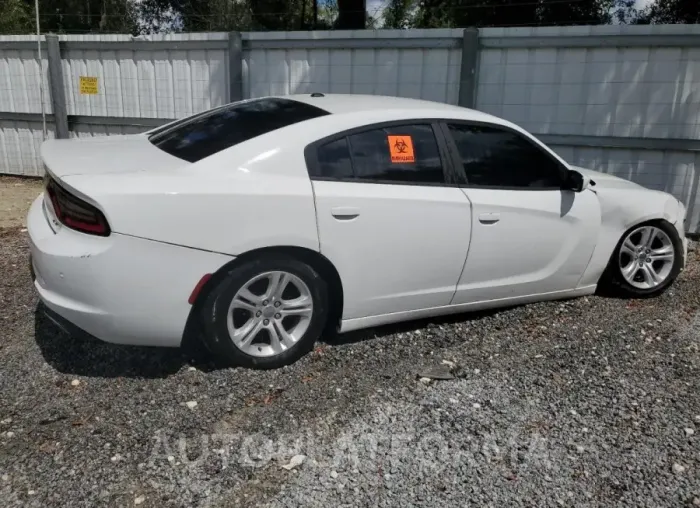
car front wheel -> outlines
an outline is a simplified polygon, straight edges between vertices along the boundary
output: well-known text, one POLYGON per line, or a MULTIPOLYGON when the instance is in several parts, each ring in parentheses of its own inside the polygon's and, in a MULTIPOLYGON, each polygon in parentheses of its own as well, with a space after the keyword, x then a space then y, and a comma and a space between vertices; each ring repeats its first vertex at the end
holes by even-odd
POLYGON ((292 363, 311 350, 323 330, 327 315, 327 286, 317 272, 309 265, 293 258, 284 256, 267 255, 247 262, 233 269, 210 293, 203 308, 204 338, 209 349, 225 364, 257 368, 277 368, 292 363))
POLYGON ((615 251, 609 267, 611 283, 616 288, 625 296, 636 297, 651 297, 659 295, 669 287, 680 273, 683 262, 683 244, 674 226, 665 221, 656 221, 637 226, 626 232, 622 238, 615 251))

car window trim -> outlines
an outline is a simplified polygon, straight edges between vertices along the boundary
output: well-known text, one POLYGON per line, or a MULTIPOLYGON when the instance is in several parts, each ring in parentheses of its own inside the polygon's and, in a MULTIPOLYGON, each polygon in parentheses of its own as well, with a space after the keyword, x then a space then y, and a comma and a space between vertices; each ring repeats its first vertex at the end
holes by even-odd
POLYGON ((319 139, 307 145, 304 150, 304 155, 309 176, 312 181, 328 181, 352 183, 364 183, 394 185, 425 186, 436 187, 459 187, 461 183, 449 183, 450 175, 456 175, 453 161, 446 141, 439 125, 442 119, 438 118, 414 118, 373 123, 347 129, 319 139), (419 125, 427 125, 431 127, 436 140, 443 174, 445 182, 404 182, 392 180, 381 180, 356 177, 356 172, 349 137, 355 134, 388 127, 419 125), (311 173, 321 174, 320 165, 318 159, 318 148, 326 144, 337 140, 345 137, 350 155, 353 177, 335 177, 315 176, 311 173))
POLYGON ((532 140, 527 136, 517 130, 505 125, 494 123, 479 121, 452 119, 442 119, 440 123, 451 157, 452 162, 456 169, 460 174, 464 182, 460 187, 467 188, 497 190, 545 191, 562 191, 565 181, 565 176, 568 169, 558 160, 532 140), (449 124, 482 127, 498 128, 514 134, 525 140, 538 151, 545 154, 550 160, 554 161, 559 170, 561 182, 559 186, 539 187, 531 187, 488 185, 481 185, 469 183, 456 142, 449 129, 449 124))

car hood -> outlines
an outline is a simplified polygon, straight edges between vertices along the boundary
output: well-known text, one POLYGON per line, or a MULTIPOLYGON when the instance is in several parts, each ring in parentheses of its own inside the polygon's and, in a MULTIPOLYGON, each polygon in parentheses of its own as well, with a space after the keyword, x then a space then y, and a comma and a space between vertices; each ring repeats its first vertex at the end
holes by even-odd
POLYGON ((644 187, 631 181, 608 174, 576 166, 571 166, 572 169, 591 179, 596 184, 592 187, 595 190, 603 188, 628 189, 645 189, 644 187))
POLYGON ((41 154, 43 161, 49 172, 60 178, 77 175, 89 175, 146 171, 168 170, 190 164, 159 149, 152 144, 144 134, 130 135, 107 136, 64 140, 48 140, 41 145, 41 154))

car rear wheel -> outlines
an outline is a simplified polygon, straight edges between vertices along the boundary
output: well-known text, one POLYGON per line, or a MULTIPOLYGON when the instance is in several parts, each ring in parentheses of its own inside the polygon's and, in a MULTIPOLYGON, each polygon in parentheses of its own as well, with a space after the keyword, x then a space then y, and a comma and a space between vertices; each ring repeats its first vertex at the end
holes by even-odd
POLYGON ((656 296, 664 292, 673 282, 680 272, 683 260, 683 244, 675 228, 666 221, 656 221, 637 226, 625 233, 615 251, 609 267, 612 285, 620 291, 624 296, 637 297, 649 297, 656 296))
POLYGON ((240 265, 227 274, 209 295, 203 308, 204 337, 209 349, 225 364, 257 368, 277 368, 292 363, 310 351, 324 328, 327 316, 327 286, 317 272, 307 264, 289 257, 267 255, 240 265))

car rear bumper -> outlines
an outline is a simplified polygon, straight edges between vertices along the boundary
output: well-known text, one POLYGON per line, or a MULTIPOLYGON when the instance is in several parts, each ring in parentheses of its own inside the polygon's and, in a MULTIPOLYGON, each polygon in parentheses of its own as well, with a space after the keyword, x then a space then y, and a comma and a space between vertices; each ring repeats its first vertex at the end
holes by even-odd
POLYGON ((176 246, 115 233, 107 237, 95 237, 64 228, 52 229, 45 214, 42 194, 31 206, 27 219, 34 283, 41 299, 49 310, 91 335, 108 342, 124 344, 162 346, 179 346, 191 308, 188 299, 193 289, 204 274, 213 273, 233 258, 224 255, 176 246))

